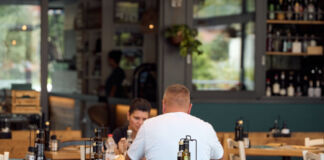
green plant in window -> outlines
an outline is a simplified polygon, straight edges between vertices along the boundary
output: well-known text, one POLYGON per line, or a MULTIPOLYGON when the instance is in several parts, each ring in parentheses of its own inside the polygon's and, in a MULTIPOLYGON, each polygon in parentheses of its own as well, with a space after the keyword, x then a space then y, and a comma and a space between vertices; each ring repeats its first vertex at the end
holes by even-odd
POLYGON ((203 53, 201 49, 200 50, 201 43, 200 41, 196 39, 196 37, 198 33, 197 29, 190 28, 189 26, 185 24, 180 24, 182 25, 174 25, 170 27, 165 30, 165 36, 171 44, 178 46, 179 46, 180 50, 180 55, 184 57, 188 55, 189 54, 197 54, 199 55, 203 53))

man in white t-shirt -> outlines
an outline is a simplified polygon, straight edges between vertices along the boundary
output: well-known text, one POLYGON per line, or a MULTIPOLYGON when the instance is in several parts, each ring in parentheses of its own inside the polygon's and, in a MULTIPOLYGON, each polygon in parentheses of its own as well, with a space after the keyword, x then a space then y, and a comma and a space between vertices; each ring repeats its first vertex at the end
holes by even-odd
MULTIPOLYGON (((190 91, 184 86, 179 84, 175 84, 168 87, 165 91, 163 99, 163 115, 162 115, 146 120, 139 130, 134 140, 127 153, 127 159, 135 160, 139 160, 144 157, 148 160, 176 160, 179 147, 178 144, 181 138, 185 138, 188 135, 197 140, 197 160, 221 159, 223 156, 223 149, 212 126, 208 123, 196 117, 190 115, 192 105, 190 101, 190 91)), ((191 160, 195 160, 195 147, 194 143, 190 143, 191 160)))

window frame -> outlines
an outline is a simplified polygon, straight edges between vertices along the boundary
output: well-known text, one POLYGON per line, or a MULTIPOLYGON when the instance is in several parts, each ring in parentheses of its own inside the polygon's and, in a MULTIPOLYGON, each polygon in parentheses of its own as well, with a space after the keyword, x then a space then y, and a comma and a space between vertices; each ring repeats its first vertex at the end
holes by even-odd
MULTIPOLYGON (((255 12, 248 12, 246 6, 247 8, 247 0, 242 0, 242 13, 234 15, 219 16, 210 18, 193 19, 193 3, 188 5, 188 13, 192 16, 188 16, 188 22, 192 22, 190 27, 217 25, 239 23, 242 25, 241 31, 243 31, 241 37, 245 37, 245 28, 246 24, 252 20, 254 20, 255 30, 255 47, 254 60, 255 64, 254 71, 254 75, 255 89, 252 91, 194 91, 192 87, 192 63, 187 62, 186 69, 186 86, 191 90, 192 96, 193 101, 214 102, 219 102, 224 100, 228 103, 229 98, 231 101, 236 100, 251 100, 260 99, 264 95, 265 67, 265 43, 264 43, 266 39, 265 35, 266 25, 266 12, 264 12, 266 9, 266 2, 254 0, 255 4, 255 12)), ((244 38, 242 38, 242 57, 244 57, 244 38)), ((241 58, 241 69, 244 65, 244 58, 241 58)), ((192 57, 188 57, 192 61, 192 57)), ((240 75, 244 75, 244 71, 240 75)))

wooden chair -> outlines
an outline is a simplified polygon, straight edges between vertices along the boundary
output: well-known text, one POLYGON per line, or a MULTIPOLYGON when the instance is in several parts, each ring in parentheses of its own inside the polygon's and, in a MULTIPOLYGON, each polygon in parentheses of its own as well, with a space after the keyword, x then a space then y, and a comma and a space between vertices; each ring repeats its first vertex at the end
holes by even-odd
POLYGON ((239 150, 239 156, 235 155, 231 153, 229 153, 229 159, 232 160, 246 160, 245 150, 243 141, 234 141, 233 139, 229 138, 228 137, 227 142, 228 148, 231 149, 235 148, 239 150))
POLYGON ((312 140, 308 137, 306 137, 305 140, 305 146, 307 147, 319 145, 324 145, 324 139, 323 138, 317 139, 312 139, 312 140))
POLYGON ((316 154, 312 152, 308 151, 303 151, 303 160, 324 160, 324 153, 320 153, 316 154))

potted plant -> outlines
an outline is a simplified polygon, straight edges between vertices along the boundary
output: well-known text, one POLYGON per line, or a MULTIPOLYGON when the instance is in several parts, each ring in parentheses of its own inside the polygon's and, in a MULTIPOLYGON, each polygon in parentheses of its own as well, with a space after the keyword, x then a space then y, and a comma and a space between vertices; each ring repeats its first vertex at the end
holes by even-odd
POLYGON ((186 24, 183 24, 179 25, 174 25, 170 27, 165 30, 165 36, 170 43, 176 46, 179 46, 180 50, 180 55, 184 57, 188 55, 186 54, 198 54, 198 55, 202 54, 202 51, 198 48, 201 46, 201 42, 200 41, 196 39, 196 37, 198 33, 196 29, 191 28, 187 25, 186 24))

